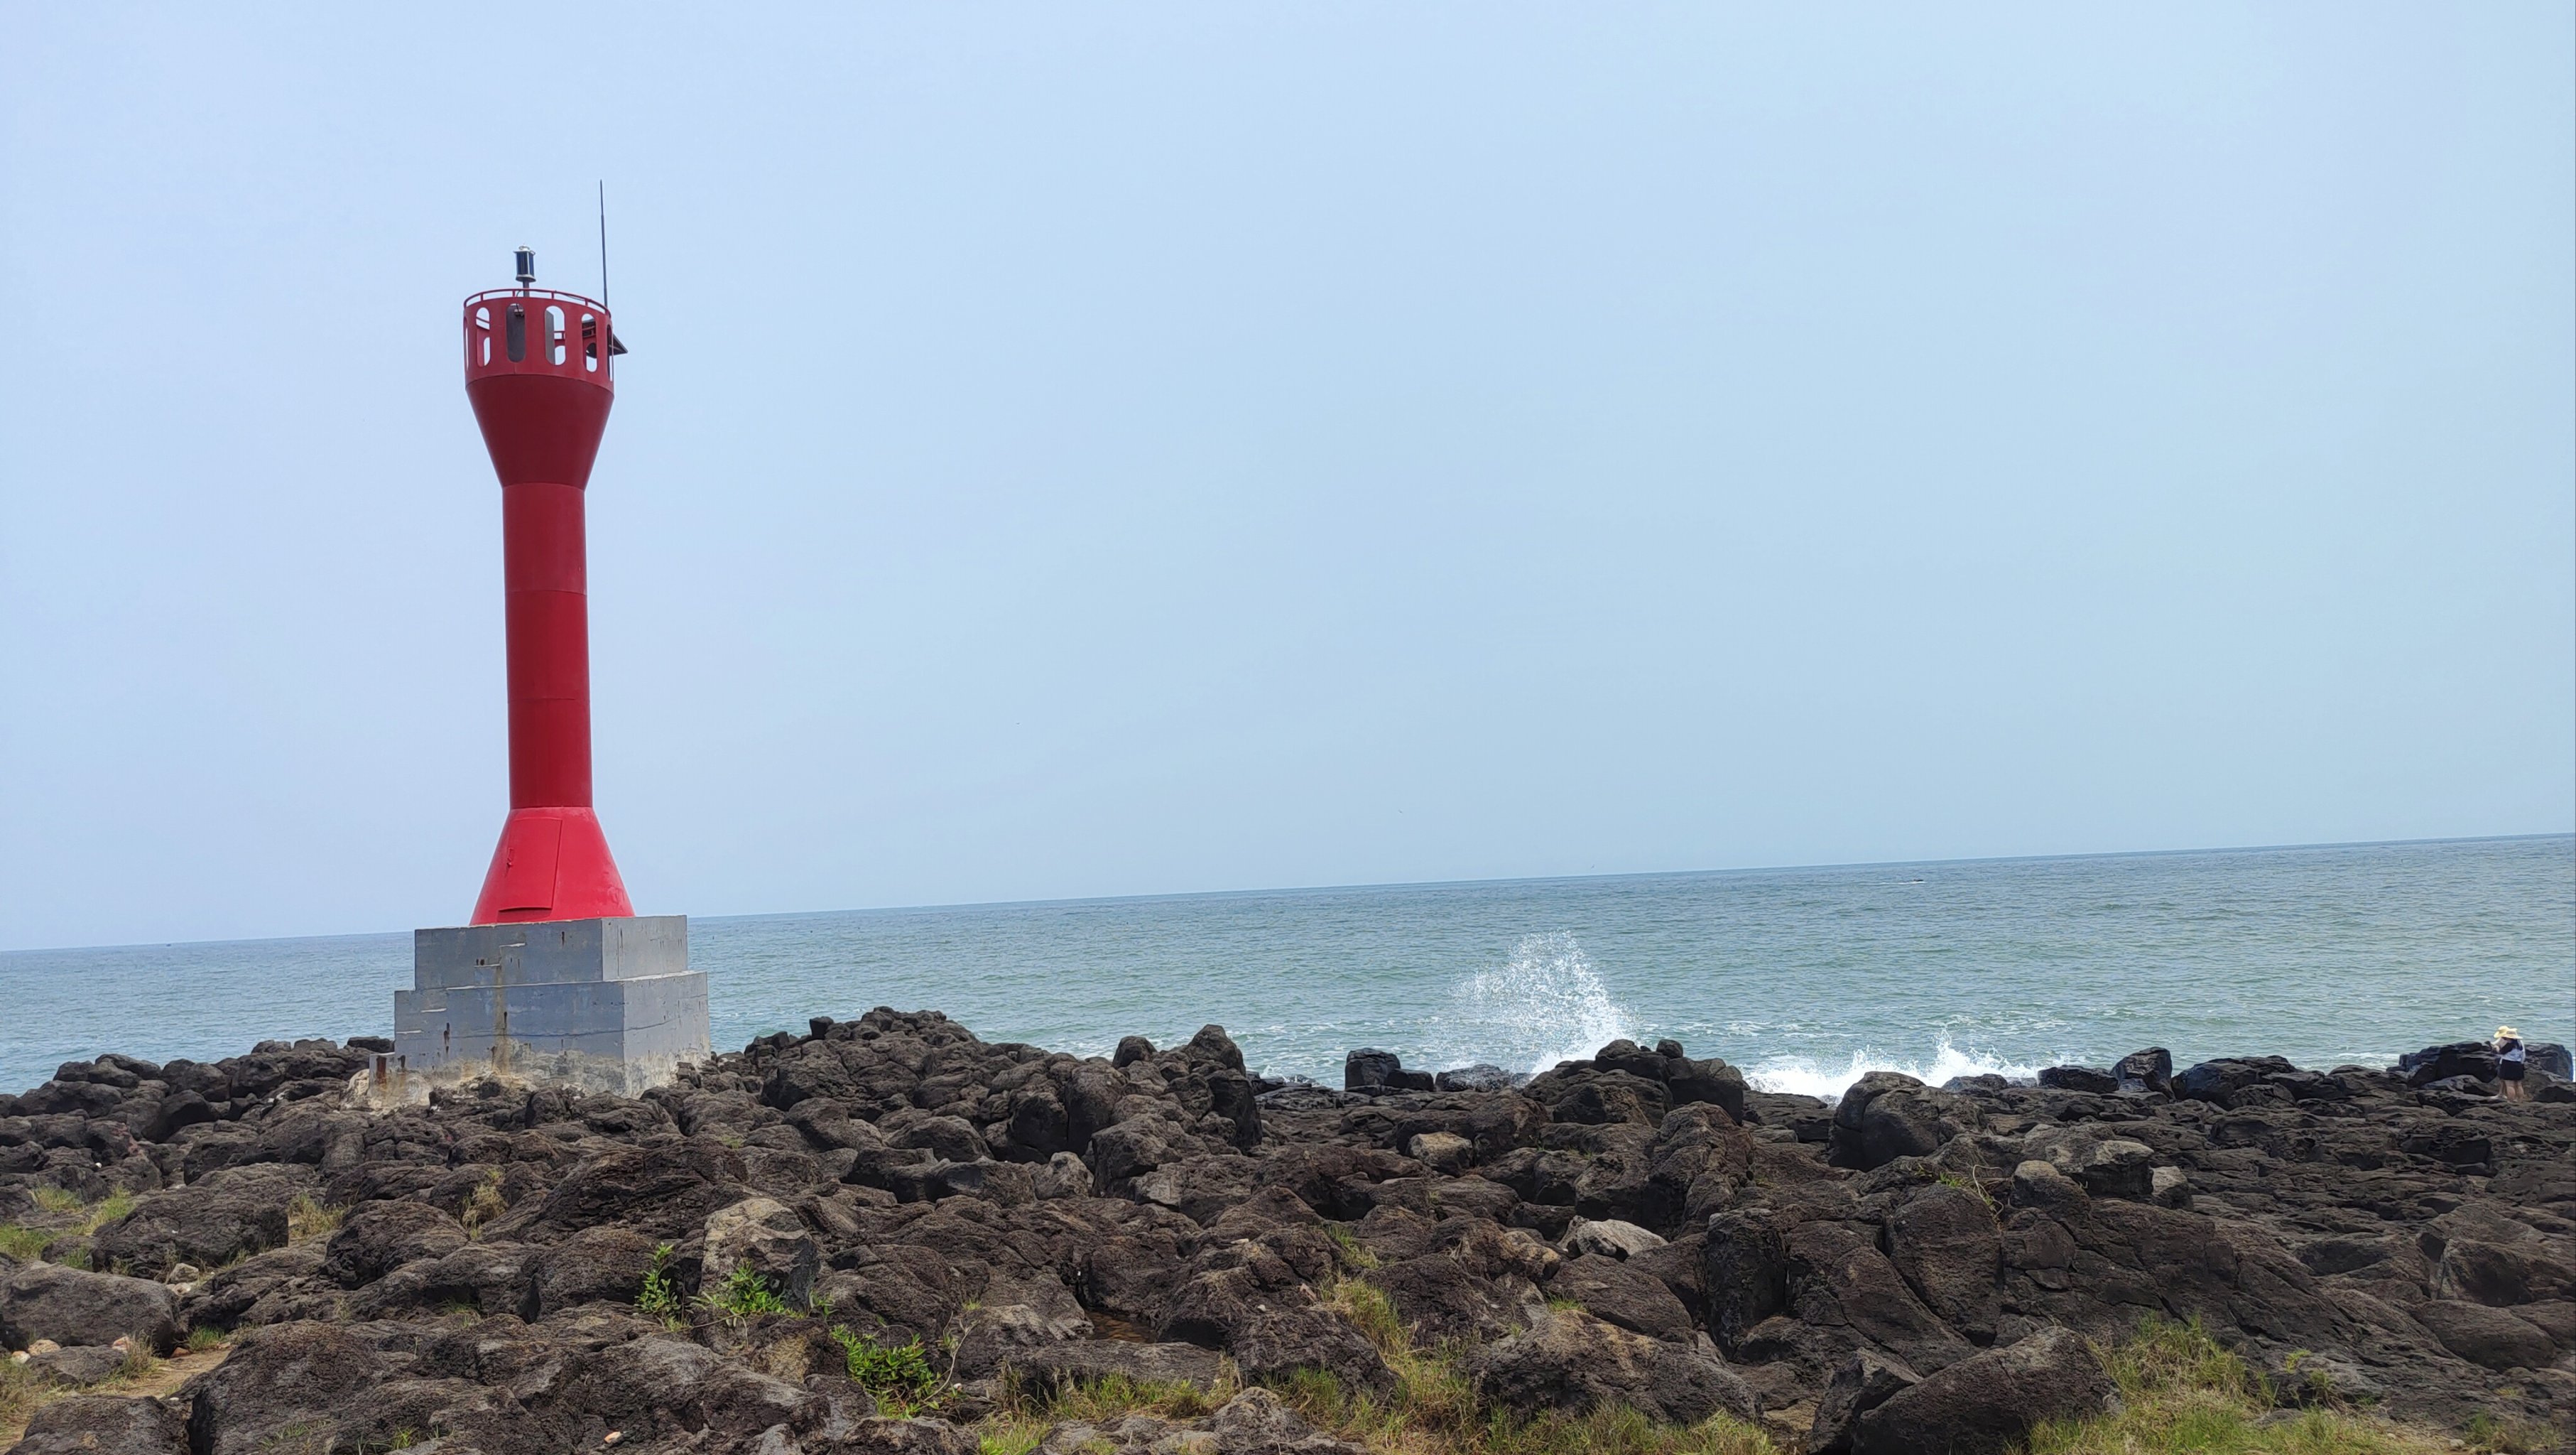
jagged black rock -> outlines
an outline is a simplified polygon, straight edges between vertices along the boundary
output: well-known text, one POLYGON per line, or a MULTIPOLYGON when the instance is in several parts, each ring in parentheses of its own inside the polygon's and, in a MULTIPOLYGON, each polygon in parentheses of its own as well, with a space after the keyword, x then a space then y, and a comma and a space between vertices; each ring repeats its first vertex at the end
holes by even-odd
MULTIPOLYGON (((1517 1085, 1497 1072, 1443 1081, 1371 1059, 1355 1091, 1263 1080, 1217 1026, 1165 1051, 1130 1036, 1111 1060, 982 1041, 939 1014, 885 1010, 758 1040, 637 1099, 477 1082, 382 1112, 361 1101, 366 1052, 309 1040, 207 1065, 102 1056, 0 1105, 0 1222, 58 1231, 34 1258, 0 1258, 0 1341, 96 1345, 131 1334, 165 1350, 197 1329, 240 1332, 234 1353, 157 1413, 86 1400, 54 1425, 110 1430, 131 1448, 247 1452, 291 1434, 320 1448, 377 1448, 434 1431, 444 1452, 570 1449, 773 1451, 975 1449, 962 1428, 1016 1380, 1276 1381, 1319 1368, 1353 1391, 1387 1387, 1388 1363, 1330 1290, 1350 1278, 1382 1291, 1419 1341, 1449 1343, 1486 1399, 1523 1410, 1621 1402, 1677 1422, 1722 1412, 1806 1431, 1813 1450, 1888 1451, 1976 1439, 2108 1396, 2084 1341, 2122 1338, 2149 1316, 2197 1321, 2296 1398, 2360 1402, 2440 1424, 2494 1411, 2565 1424, 2576 1388, 2576 1097, 2559 1085, 2509 1105, 2467 1078, 2243 1058, 2174 1070, 2158 1052, 2043 1087, 1866 1076, 1836 1105, 1753 1090, 1724 1062, 1621 1041, 1517 1085), (886 1408, 846 1374, 852 1349, 903 1349, 934 1351, 947 1392, 935 1409, 886 1408), (85 1233, 67 1202, 134 1201, 85 1233)), ((1255 1389, 1199 1425, 1198 1450, 1340 1449, 1255 1389)))

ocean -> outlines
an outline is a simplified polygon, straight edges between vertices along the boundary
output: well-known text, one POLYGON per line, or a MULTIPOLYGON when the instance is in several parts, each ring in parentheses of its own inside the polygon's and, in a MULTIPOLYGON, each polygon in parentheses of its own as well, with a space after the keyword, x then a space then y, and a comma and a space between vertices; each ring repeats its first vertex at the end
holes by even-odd
MULTIPOLYGON (((1534 1071, 1622 1036, 1727 1057, 1767 1088, 1831 1095, 1868 1069, 1900 1069, 1933 1081, 1972 1071, 2027 1076, 2052 1063, 2103 1064, 2135 1048, 2164 1045, 2180 1064, 2225 1054, 2281 1054, 2307 1066, 2390 1063, 2398 1052, 2516 1024, 2530 1040, 2576 1043, 2576 836, 2540 837, 1339 888, 693 919, 692 960, 709 974, 716 1046, 882 1005, 943 1011, 981 1035, 1092 1055, 1137 1032, 1166 1045, 1213 1021, 1228 1028, 1255 1069, 1336 1084, 1349 1048, 1380 1046, 1427 1070, 1481 1062, 1534 1071)), ((60 1062, 115 1050, 159 1060, 237 1055, 261 1039, 387 1033, 393 990, 409 983, 410 934, 0 952, 0 1089, 40 1083, 60 1062)))

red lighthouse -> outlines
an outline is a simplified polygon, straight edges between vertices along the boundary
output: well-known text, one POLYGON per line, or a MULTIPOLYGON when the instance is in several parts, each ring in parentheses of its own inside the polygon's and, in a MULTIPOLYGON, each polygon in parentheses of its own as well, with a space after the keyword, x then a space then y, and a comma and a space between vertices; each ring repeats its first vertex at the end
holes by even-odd
POLYGON ((605 305, 583 296, 535 289, 532 253, 517 252, 517 288, 479 294, 463 302, 466 391, 502 488, 511 807, 468 925, 416 930, 412 988, 394 991, 394 1052, 378 1059, 369 1096, 407 1101, 463 1079, 491 1076, 637 1096, 709 1056, 707 975, 689 969, 686 916, 636 917, 593 808, 585 547, 585 491, 613 398, 613 357, 620 352, 605 305))
POLYGON ((481 293, 464 301, 465 387, 501 486, 507 652, 510 810, 471 917, 474 924, 632 916, 632 907, 594 811, 590 730, 585 531, 586 488, 613 399, 613 356, 618 353, 605 304, 577 295, 533 288, 533 253, 517 250, 518 288, 481 293))

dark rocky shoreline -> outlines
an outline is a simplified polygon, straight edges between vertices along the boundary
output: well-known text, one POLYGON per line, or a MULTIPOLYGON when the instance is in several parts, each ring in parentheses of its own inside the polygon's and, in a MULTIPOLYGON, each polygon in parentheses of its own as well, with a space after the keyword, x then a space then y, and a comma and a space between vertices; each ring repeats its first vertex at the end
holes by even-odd
POLYGON ((384 1112, 359 1098, 373 1043, 279 1042, 213 1065, 104 1056, 0 1104, 0 1215, 29 1257, 0 1253, 0 1340, 67 1385, 123 1337, 165 1352, 197 1330, 237 1334, 230 1357, 168 1398, 70 1397, 43 1407, 20 1450, 242 1451, 296 1449, 756 1451, 975 1450, 965 1425, 1017 1390, 1103 1377, 1252 1386, 1194 1424, 1057 1431, 1044 1448, 1342 1451, 1258 1386, 1327 1372, 1345 1390, 1386 1388, 1388 1361, 1331 1290, 1362 1284, 1392 1304, 1419 1344, 1446 1344, 1486 1400, 1522 1411, 1622 1404, 1677 1424, 1729 1413, 1821 1453, 1993 1448, 2041 1416, 2101 1409, 2112 1392, 2087 1342, 2126 1338, 2150 1317, 2197 1321, 2297 1401, 2364 1406, 2441 1427, 2500 1416, 2576 1430, 2576 1094, 2542 1074, 2532 1103, 2497 1099, 2473 1044, 2434 1049, 2400 1069, 2300 1069, 2276 1058, 2055 1069, 2036 1087, 1870 1075, 1835 1105, 1752 1090, 1726 1063, 1620 1042, 1519 1085, 1497 1072, 1422 1074, 1379 1052, 1353 1055, 1348 1090, 1262 1081, 1217 1027, 1169 1050, 1130 1037, 1109 1060, 983 1042, 938 1014, 883 1011, 756 1041, 637 1099, 478 1083, 384 1112), (918 1339, 943 1388, 926 1414, 854 1383, 847 1345, 896 1350, 918 1339))

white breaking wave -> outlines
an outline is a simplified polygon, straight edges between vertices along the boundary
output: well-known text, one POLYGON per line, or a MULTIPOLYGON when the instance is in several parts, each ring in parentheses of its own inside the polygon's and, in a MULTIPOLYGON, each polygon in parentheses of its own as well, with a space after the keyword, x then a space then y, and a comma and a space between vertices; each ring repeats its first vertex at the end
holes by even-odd
POLYGON ((2027 1083, 2035 1079, 2040 1066, 2006 1061, 1999 1058, 1957 1048, 1944 1037, 1929 1062, 1906 1061, 1866 1048, 1854 1052, 1845 1066, 1828 1067, 1806 1056, 1775 1055, 1744 1069, 1749 1086, 1762 1091, 1802 1094, 1836 1102, 1847 1088, 1870 1071, 1902 1072, 1935 1087, 1956 1076, 1992 1074, 2027 1083))
MULTIPOLYGON (((1587 1059, 1613 1040, 1643 1038, 1642 1022, 1614 998, 1573 933, 1562 931, 1523 935, 1506 964, 1471 975, 1454 992, 1446 1014, 1434 1014, 1426 1027, 1431 1068, 1486 1062, 1535 1076, 1563 1061, 1587 1059)), ((1863 1075, 1880 1070, 1901 1072, 1936 1086, 1953 1077, 1992 1074, 2028 1084, 2043 1063, 2025 1064, 1954 1046, 1945 1035, 1928 1060, 1905 1060, 1868 1047, 1852 1053, 1846 1064, 1832 1065, 1795 1053, 1772 1055, 1743 1068, 1748 1084, 1757 1090, 1803 1094, 1832 1102, 1863 1075)))
POLYGON ((1550 1069, 1560 1060, 1587 1058, 1611 1041, 1635 1035, 1633 1016, 1612 998, 1586 954, 1570 932, 1524 935, 1506 965, 1472 975, 1455 993, 1448 1023, 1440 1027, 1439 1039, 1471 1060, 1483 1060, 1532 1074, 1550 1069))

